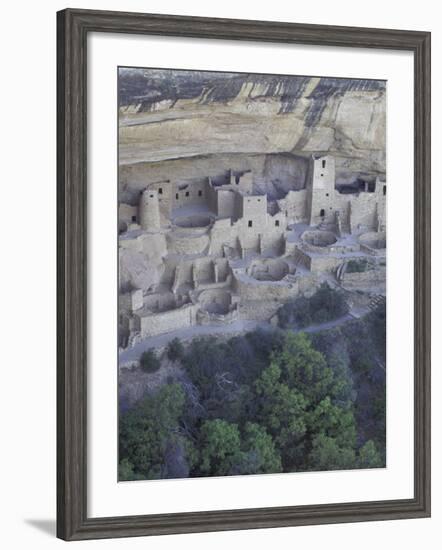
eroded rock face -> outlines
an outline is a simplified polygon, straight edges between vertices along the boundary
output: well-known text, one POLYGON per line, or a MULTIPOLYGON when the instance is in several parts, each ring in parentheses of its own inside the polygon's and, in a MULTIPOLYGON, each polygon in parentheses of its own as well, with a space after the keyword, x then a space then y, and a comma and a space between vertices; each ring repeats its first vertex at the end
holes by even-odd
MULTIPOLYGON (((121 70, 120 78, 120 173, 123 184, 129 167, 138 163, 147 163, 146 172, 153 169, 160 178, 174 172, 181 174, 192 171, 185 161, 198 157, 219 172, 221 166, 245 164, 264 179, 269 168, 269 161, 282 160, 287 153, 300 157, 319 151, 333 153, 337 159, 337 179, 344 181, 356 172, 374 174, 385 173, 385 81, 359 80, 183 71, 141 71, 121 70)), ((299 161, 296 169, 287 167, 287 160, 283 172, 303 172, 299 161)))

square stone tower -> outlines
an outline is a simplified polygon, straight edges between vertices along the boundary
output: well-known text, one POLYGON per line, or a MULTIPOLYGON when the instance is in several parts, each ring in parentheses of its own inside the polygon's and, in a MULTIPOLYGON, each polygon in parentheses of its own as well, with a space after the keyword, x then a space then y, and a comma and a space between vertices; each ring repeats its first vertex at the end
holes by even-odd
POLYGON ((335 207, 334 203, 335 187, 335 160, 333 156, 328 155, 317 158, 312 156, 310 170, 310 177, 307 188, 309 193, 307 204, 308 211, 307 216, 310 225, 317 225, 323 222, 333 221, 335 207))
POLYGON ((255 195, 251 196, 247 195, 242 197, 242 218, 246 228, 256 233, 264 231, 267 225, 267 195, 255 195))

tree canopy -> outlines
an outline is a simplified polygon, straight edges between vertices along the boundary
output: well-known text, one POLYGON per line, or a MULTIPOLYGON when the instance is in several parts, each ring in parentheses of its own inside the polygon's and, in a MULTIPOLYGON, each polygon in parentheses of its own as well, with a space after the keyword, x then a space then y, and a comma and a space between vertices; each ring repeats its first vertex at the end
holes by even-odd
POLYGON ((385 467, 385 310, 381 307, 365 318, 349 322, 340 327, 310 335, 289 330, 259 330, 229 339, 197 338, 186 346, 175 340, 165 351, 168 357, 182 367, 180 376, 165 380, 162 386, 150 392, 131 409, 120 415, 119 480, 152 479, 171 477, 239 475, 283 472, 385 467))

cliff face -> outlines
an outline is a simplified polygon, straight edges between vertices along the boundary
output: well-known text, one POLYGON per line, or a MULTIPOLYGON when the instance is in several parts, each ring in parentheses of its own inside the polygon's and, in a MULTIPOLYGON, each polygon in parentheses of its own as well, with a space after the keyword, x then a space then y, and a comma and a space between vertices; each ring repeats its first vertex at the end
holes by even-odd
POLYGON ((243 155, 255 158, 271 155, 273 159, 291 154, 300 157, 319 152, 329 152, 337 156, 337 176, 345 181, 351 173, 385 174, 385 133, 386 83, 381 81, 225 73, 161 70, 120 69, 119 82, 120 116, 120 163, 124 180, 125 168, 136 163, 154 163, 159 176, 165 163, 178 169, 180 162, 195 156, 217 160, 223 156, 243 155))

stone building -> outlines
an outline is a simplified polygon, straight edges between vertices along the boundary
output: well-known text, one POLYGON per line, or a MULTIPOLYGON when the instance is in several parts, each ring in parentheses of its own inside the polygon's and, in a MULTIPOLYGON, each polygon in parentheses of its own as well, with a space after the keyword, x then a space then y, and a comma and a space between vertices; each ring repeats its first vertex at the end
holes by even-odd
POLYGON ((357 179, 351 184, 336 185, 335 158, 327 156, 311 156, 304 189, 290 189, 283 198, 275 199, 257 189, 251 171, 225 173, 219 176, 180 181, 163 181, 150 184, 140 195, 138 205, 119 204, 120 256, 120 345, 130 345, 138 339, 197 325, 216 325, 230 323, 236 320, 270 320, 282 303, 300 294, 312 293, 322 281, 327 280, 342 286, 369 292, 385 293, 386 199, 386 183, 380 180, 364 181, 357 179), (364 259, 364 270, 360 271, 354 267, 364 259))

